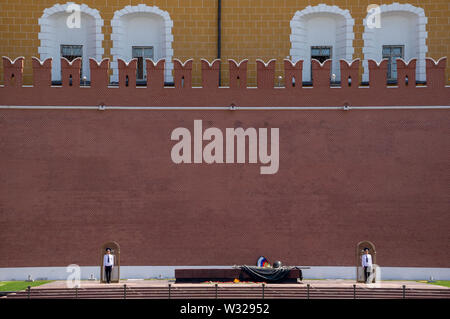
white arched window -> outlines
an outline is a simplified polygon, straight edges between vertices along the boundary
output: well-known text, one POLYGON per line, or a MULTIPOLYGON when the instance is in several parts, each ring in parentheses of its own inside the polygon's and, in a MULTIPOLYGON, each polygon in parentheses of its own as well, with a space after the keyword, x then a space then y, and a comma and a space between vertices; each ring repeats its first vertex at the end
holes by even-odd
POLYGON ((99 61, 102 57, 104 51, 102 47, 103 36, 102 31, 103 22, 98 11, 90 8, 86 4, 79 5, 69 2, 63 5, 57 4, 50 8, 45 9, 43 14, 39 20, 40 30, 39 37, 41 44, 38 50, 41 61, 49 58, 53 58, 52 69, 52 80, 57 81, 61 80, 61 67, 60 58, 64 56, 70 60, 72 60, 77 57, 82 57, 82 76, 88 80, 90 79, 89 58, 94 58, 99 61))
POLYGON ((136 6, 127 6, 123 9, 115 12, 114 16, 111 22, 113 47, 111 51, 113 58, 111 65, 113 72, 111 79, 112 82, 118 82, 118 58, 128 61, 134 58, 138 58, 137 80, 141 80, 145 81, 146 75, 145 58, 150 58, 154 61, 162 59, 166 59, 165 70, 165 82, 172 82, 173 78, 172 74, 173 66, 172 58, 173 54, 172 44, 173 40, 172 29, 173 23, 168 12, 161 10, 155 6, 148 6, 144 4, 140 4, 136 6))
POLYGON ((291 34, 290 38, 291 44, 291 50, 290 52, 292 61, 304 60, 303 75, 304 81, 311 81, 311 58, 315 58, 322 62, 328 59, 332 59, 332 73, 336 75, 336 79, 340 79, 340 65, 339 60, 344 59, 348 61, 352 61, 354 51, 353 46, 354 35, 353 30, 354 22, 348 10, 343 10, 336 6, 330 6, 322 4, 313 7, 309 6, 302 10, 296 12, 291 22, 291 34))
POLYGON ((396 79, 396 69, 395 58, 403 58, 407 63, 410 59, 417 58, 416 80, 421 81, 426 81, 426 68, 425 61, 427 50, 426 41, 427 35, 426 28, 427 20, 423 9, 407 4, 394 3, 389 5, 381 5, 377 11, 370 12, 364 21, 364 45, 363 52, 364 56, 363 65, 364 68, 363 81, 368 81, 369 77, 368 59, 372 59, 378 62, 385 58, 389 59, 388 79, 396 79), (374 14, 379 14, 379 24, 375 23, 374 14))

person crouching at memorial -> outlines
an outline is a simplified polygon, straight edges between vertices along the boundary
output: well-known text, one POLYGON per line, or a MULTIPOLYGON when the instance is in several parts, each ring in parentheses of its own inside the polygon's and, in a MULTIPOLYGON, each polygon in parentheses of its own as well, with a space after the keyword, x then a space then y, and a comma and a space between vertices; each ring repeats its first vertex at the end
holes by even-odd
POLYGON ((104 264, 106 280, 106 283, 111 283, 111 275, 112 269, 114 265, 114 255, 111 254, 111 249, 109 248, 106 249, 106 253, 104 256, 104 264))
POLYGON ((364 249, 364 253, 362 256, 362 265, 364 269, 365 283, 368 284, 369 282, 370 275, 372 271, 372 257, 369 253, 369 249, 367 248, 364 249))

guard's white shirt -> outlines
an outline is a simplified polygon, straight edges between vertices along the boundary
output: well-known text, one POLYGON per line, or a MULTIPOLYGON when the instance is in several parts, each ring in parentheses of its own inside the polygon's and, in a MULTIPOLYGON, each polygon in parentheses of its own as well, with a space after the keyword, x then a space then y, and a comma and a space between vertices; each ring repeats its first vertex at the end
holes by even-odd
POLYGON ((369 254, 363 254, 362 257, 362 266, 365 267, 371 267, 372 265, 372 256, 369 254))
POLYGON ((110 254, 105 254, 104 257, 104 266, 113 266, 114 264, 114 255, 110 254))

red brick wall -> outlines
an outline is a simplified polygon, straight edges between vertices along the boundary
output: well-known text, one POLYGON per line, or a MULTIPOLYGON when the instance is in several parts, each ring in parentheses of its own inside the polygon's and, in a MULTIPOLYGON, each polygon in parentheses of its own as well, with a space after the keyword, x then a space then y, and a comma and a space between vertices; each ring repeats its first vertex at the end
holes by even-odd
POLYGON ((88 265, 98 265, 101 244, 113 239, 121 244, 121 265, 218 265, 253 264, 260 254, 287 264, 352 266, 355 262, 355 247, 360 240, 371 240, 377 247, 377 262, 382 266, 450 267, 448 186, 449 182, 449 110, 309 111, 118 111, 37 110, 0 110, 0 267, 88 265), (182 126, 193 129, 193 119, 203 119, 203 127, 278 127, 280 131, 280 171, 275 175, 259 175, 260 164, 174 165, 170 157, 172 129, 182 126))

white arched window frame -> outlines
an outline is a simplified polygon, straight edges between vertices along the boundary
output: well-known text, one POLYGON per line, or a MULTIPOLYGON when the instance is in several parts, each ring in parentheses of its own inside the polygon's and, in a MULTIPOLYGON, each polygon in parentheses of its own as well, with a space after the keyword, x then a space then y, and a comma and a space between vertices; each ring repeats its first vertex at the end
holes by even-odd
POLYGON ((111 19, 112 33, 111 38, 113 42, 113 46, 111 52, 113 59, 111 66, 113 73, 111 77, 111 82, 118 82, 119 73, 118 72, 118 58, 128 61, 131 57, 131 48, 127 48, 127 36, 126 21, 131 15, 148 16, 149 18, 157 16, 162 19, 163 23, 162 32, 159 44, 161 47, 162 53, 158 54, 155 60, 165 59, 165 82, 173 82, 173 74, 172 76, 173 64, 172 60, 173 54, 172 44, 173 40, 172 29, 173 23, 168 12, 162 10, 155 6, 148 6, 144 4, 140 4, 136 6, 127 6, 121 10, 116 11, 112 20, 111 19))
MULTIPOLYGON (((73 12, 73 10, 67 10, 78 4, 71 2, 64 4, 56 4, 49 8, 44 9, 43 14, 38 21, 40 28, 40 32, 38 36, 40 40, 40 45, 38 49, 39 56, 42 61, 48 58, 53 58, 52 77, 53 80, 60 80, 61 76, 60 56, 60 45, 73 43, 65 43, 61 38, 61 34, 65 30, 55 25, 55 21, 60 18, 64 14, 66 20, 73 12)), ((99 62, 102 58, 104 51, 102 44, 104 37, 102 32, 103 22, 98 10, 91 8, 84 4, 78 5, 81 16, 81 28, 86 27, 82 24, 86 21, 85 16, 89 17, 92 22, 88 27, 86 38, 83 41, 83 73, 89 80, 89 58, 94 58, 99 62)))
MULTIPOLYGON (((414 43, 409 45, 412 48, 406 48, 406 53, 404 59, 407 63, 411 58, 417 58, 417 62, 416 77, 417 81, 426 81, 426 63, 425 61, 428 48, 426 44, 427 34, 426 28, 427 22, 427 18, 423 9, 409 4, 404 4, 395 3, 387 5, 382 5, 379 7, 380 19, 380 27, 383 28, 383 16, 396 16, 413 17, 412 21, 415 27, 415 28, 408 27, 414 40, 414 43)), ((380 28, 373 27, 372 25, 369 26, 367 22, 372 14, 370 11, 364 20, 364 32, 363 36, 364 44, 363 52, 364 56, 363 64, 364 70, 363 77, 363 81, 367 82, 369 79, 368 59, 372 59, 378 62, 381 60, 380 56, 382 48, 377 43, 377 32, 380 32, 380 28)), ((408 38, 408 35, 404 34, 404 39, 408 38)))
POLYGON ((340 21, 341 25, 335 30, 333 26, 329 26, 329 32, 335 32, 335 40, 332 56, 333 60, 332 65, 332 72, 337 74, 336 75, 339 80, 340 69, 339 60, 342 59, 352 62, 354 50, 353 46, 354 34, 353 30, 354 24, 354 20, 351 16, 349 11, 341 9, 337 6, 329 6, 324 4, 320 4, 316 6, 309 6, 302 10, 296 12, 290 23, 291 29, 290 42, 291 40, 291 49, 290 51, 291 59, 294 63, 300 60, 304 60, 303 77, 306 82, 311 78, 310 62, 311 54, 311 44, 308 40, 311 30, 308 30, 308 20, 315 18, 322 18, 333 17, 336 21, 340 21))

